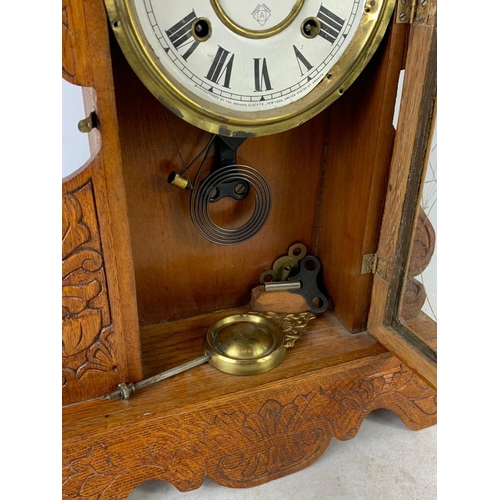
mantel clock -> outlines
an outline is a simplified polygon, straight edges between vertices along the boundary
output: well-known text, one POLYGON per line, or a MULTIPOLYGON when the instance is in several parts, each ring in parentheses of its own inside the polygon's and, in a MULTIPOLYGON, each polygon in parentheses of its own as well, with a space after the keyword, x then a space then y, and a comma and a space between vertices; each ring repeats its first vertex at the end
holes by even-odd
POLYGON ((153 0, 63 0, 63 78, 82 87, 87 117, 78 126, 89 135, 91 159, 63 181, 62 294, 63 498, 124 498, 142 481, 161 478, 183 491, 197 489, 206 477, 225 487, 251 487, 297 471, 316 461, 333 439, 353 439, 365 416, 375 408, 389 408, 414 430, 436 423, 436 324, 420 310, 425 291, 416 276, 426 266, 434 247, 434 232, 424 214, 418 209, 434 120, 436 95, 436 2, 388 0, 269 0, 253 3, 224 0, 188 0, 182 3, 153 0), (212 367, 205 346, 220 354, 222 338, 231 352, 234 333, 242 353, 252 343, 252 353, 271 350, 277 336, 281 339, 279 357, 263 370, 250 368, 246 377, 212 367), (271 295, 274 284, 284 302, 256 315, 255 290, 271 295), (291 296, 304 302, 307 312, 285 310, 291 296), (401 91, 398 124, 393 123, 399 85, 401 91), (284 350, 307 329, 307 334, 284 357, 284 350), (276 283, 260 281, 270 269, 276 283), (196 366, 180 374, 178 366, 196 366), (175 372, 168 380, 159 374, 175 372))

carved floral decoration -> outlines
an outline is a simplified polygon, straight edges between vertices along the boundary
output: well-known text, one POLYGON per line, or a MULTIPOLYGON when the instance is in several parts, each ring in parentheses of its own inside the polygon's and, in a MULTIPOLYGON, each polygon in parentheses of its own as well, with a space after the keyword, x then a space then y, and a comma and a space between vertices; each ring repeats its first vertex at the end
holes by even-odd
POLYGON ((72 9, 71 8, 67 1, 63 0, 62 11, 62 29, 63 47, 67 47, 67 56, 63 60, 62 71, 63 75, 68 81, 72 81, 75 77, 76 73, 76 63, 73 51, 73 48, 75 44, 74 35, 71 30, 70 25, 70 16, 68 11, 72 9))
POLYGON ((246 414, 241 411, 230 414, 221 414, 216 416, 214 438, 220 450, 227 450, 218 461, 215 470, 216 476, 224 481, 229 481, 232 485, 243 484, 249 481, 260 481, 264 478, 277 477, 287 471, 296 470, 299 464, 310 462, 313 457, 318 458, 329 443, 324 420, 308 407, 314 405, 315 393, 297 396, 291 403, 283 404, 274 399, 268 399, 257 413, 246 414), (231 444, 238 440, 242 445, 238 453, 231 453, 231 444))
POLYGON ((83 86, 92 86, 92 74, 88 63, 91 59, 91 54, 89 54, 86 37, 78 37, 75 27, 85 15, 84 12, 88 2, 83 2, 80 0, 62 0, 62 77, 67 81, 73 84, 83 86))
POLYGON ((72 461, 70 465, 63 468, 62 473, 64 491, 63 494, 63 499, 72 499, 77 498, 89 500, 96 500, 101 498, 101 493, 108 485, 114 481, 116 477, 124 471, 120 466, 121 459, 120 455, 109 452, 106 445, 100 444, 89 450, 88 454, 78 459, 72 461))
POLYGON ((318 459, 328 446, 332 437, 342 440, 353 439, 367 414, 378 408, 386 408, 396 412, 409 428, 418 429, 436 423, 436 393, 403 365, 397 365, 383 371, 367 375, 361 379, 355 377, 320 385, 289 400, 287 390, 279 391, 258 405, 243 403, 239 411, 228 411, 222 407, 215 407, 193 418, 189 413, 181 417, 156 420, 136 429, 133 437, 123 429, 125 440, 116 440, 108 445, 92 440, 86 452, 71 460, 63 470, 63 497, 93 499, 125 498, 135 486, 148 479, 161 479, 169 482, 181 491, 188 491, 200 487, 205 477, 209 477, 218 484, 229 487, 248 487, 257 485, 304 468, 318 459))
POLYGON ((62 327, 63 387, 72 379, 79 379, 89 370, 107 371, 114 367, 113 351, 111 346, 112 336, 111 318, 106 285, 106 279, 94 205, 92 186, 89 182, 77 190, 63 196, 62 223, 62 327), (87 207, 85 212, 83 206, 87 207))

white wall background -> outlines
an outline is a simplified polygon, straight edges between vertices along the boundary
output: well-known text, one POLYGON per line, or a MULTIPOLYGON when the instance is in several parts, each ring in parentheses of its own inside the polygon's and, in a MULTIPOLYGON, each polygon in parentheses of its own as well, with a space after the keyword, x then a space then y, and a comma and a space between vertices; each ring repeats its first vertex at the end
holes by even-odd
POLYGON ((437 125, 434 131, 427 169, 421 204, 436 233, 436 244, 434 253, 431 262, 421 275, 416 278, 424 284, 427 294, 427 299, 422 310, 437 322, 437 250, 438 246, 437 225, 437 125))
POLYGON ((81 87, 73 85, 62 79, 62 176, 63 178, 70 174, 79 168, 88 160, 90 153, 88 139, 87 135, 79 131, 77 127, 78 122, 85 117, 81 87))

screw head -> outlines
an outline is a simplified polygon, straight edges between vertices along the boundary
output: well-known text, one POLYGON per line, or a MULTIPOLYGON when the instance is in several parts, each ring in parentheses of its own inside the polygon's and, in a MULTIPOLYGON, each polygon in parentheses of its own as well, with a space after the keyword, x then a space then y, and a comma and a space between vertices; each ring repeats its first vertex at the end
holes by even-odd
POLYGON ((234 188, 235 195, 236 194, 241 195, 245 193, 246 192, 246 188, 245 184, 241 183, 238 183, 234 188))

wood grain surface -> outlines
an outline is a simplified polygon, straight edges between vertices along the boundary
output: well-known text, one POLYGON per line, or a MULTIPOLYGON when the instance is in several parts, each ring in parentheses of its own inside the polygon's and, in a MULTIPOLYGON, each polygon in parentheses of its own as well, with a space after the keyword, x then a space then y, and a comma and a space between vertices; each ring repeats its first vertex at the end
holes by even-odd
MULTIPOLYGON (((248 303, 250 290, 257 285, 260 273, 269 268, 278 256, 285 254, 291 244, 301 242, 322 261, 326 291, 337 314, 353 332, 366 327, 372 277, 359 274, 362 254, 375 250, 380 227, 394 133, 392 117, 399 74, 402 64, 406 27, 394 26, 372 61, 350 90, 328 110, 297 128, 275 135, 249 139, 238 149, 238 162, 256 168, 268 181, 272 190, 273 206, 269 219, 259 234, 241 245, 221 247, 204 240, 189 221, 189 193, 168 185, 167 178, 170 171, 181 172, 207 143, 210 136, 173 115, 150 94, 129 67, 116 43, 112 43, 112 57, 115 80, 128 83, 116 88, 118 120, 127 198, 127 210, 131 231, 140 325, 147 325, 248 303)), ((250 216, 253 205, 249 199, 246 205, 232 201, 213 206, 213 218, 225 228, 240 224, 250 216)), ((202 177, 209 171, 210 159, 202 177)))
POLYGON ((367 67, 345 95, 331 106, 322 191, 320 230, 318 236, 318 252, 325 270, 325 286, 331 297, 336 314, 352 332, 366 328, 373 276, 369 274, 360 274, 362 255, 376 252, 379 236, 395 131, 392 122, 399 75, 403 65, 407 26, 393 24, 374 57, 367 67))
MULTIPOLYGON (((395 266, 403 271, 407 263, 398 252, 411 241, 412 216, 405 208, 419 193, 418 181, 409 175, 423 144, 423 118, 433 54, 433 24, 410 28, 394 24, 367 69, 339 101, 315 118, 288 132, 246 140, 238 151, 238 162, 255 168, 266 177, 272 189, 273 205, 269 220, 259 234, 239 246, 217 246, 203 239, 192 226, 189 211, 189 193, 167 184, 169 172, 181 172, 206 144, 210 136, 166 111, 135 76, 110 33, 102 0, 63 0, 63 74, 70 82, 85 86, 85 110, 96 112, 99 126, 90 133, 92 159, 63 182, 63 370, 68 385, 63 394, 63 499, 124 499, 142 480, 165 479, 182 491, 196 489, 206 476, 226 487, 250 487, 300 470, 319 458, 332 439, 352 439, 367 414, 375 408, 390 408, 413 430, 436 423, 436 397, 432 364, 390 325, 396 305, 395 266), (138 392, 128 402, 103 398, 121 382, 134 382, 201 356, 204 333, 215 320, 235 312, 248 311, 251 290, 258 285, 260 275, 298 241, 322 261, 324 287, 332 308, 315 320, 277 368, 261 375, 245 377, 223 374, 207 363, 138 392), (406 126, 394 134, 392 119, 399 72, 406 62, 407 75, 400 112, 406 126), (376 250, 389 271, 373 276, 360 274, 361 256, 376 250)), ((219 224, 234 227, 250 216, 252 197, 241 203, 226 200, 212 209, 219 224)), ((435 349, 435 331, 427 318, 419 315, 407 327, 420 333, 427 348, 435 349)), ((210 170, 211 155, 202 176, 210 170)))
POLYGON ((63 347, 62 378, 62 393, 63 405, 99 396, 108 391, 124 378, 137 381, 143 377, 140 356, 140 343, 129 227, 125 216, 126 210, 120 151, 116 134, 116 108, 114 102, 114 84, 110 67, 106 58, 91 57, 90 47, 99 47, 103 54, 109 53, 106 15, 102 3, 94 1, 84 2, 63 2, 63 77, 67 77, 65 67, 69 65, 70 55, 75 58, 74 77, 69 81, 81 85, 93 85, 94 89, 87 89, 87 106, 97 111, 100 120, 99 127, 92 130, 90 134, 92 157, 80 169, 63 179, 62 284, 63 297, 62 324, 63 347))
MULTIPOLYGON (((248 139, 238 150, 238 163, 254 167, 267 179, 272 191, 273 206, 269 218, 261 232, 245 243, 233 246, 218 246, 204 239, 193 226, 189 211, 190 193, 167 184, 168 173, 181 172, 207 143, 210 135, 181 120, 167 110, 148 92, 123 59, 119 48, 113 54, 115 79, 128 82, 117 89, 117 105, 127 199, 127 212, 130 223, 140 325, 144 326, 249 303, 251 289, 258 285, 260 273, 271 267, 276 258, 287 253, 289 246, 297 242, 305 243, 309 253, 314 254, 317 230, 318 200, 320 191, 326 127, 326 115, 322 115, 294 130, 271 136, 248 139)), ((249 217, 252 209, 251 204, 241 206, 232 201, 213 208, 215 220, 228 227, 249 217)), ((204 174, 209 172, 211 157, 204 174)))
MULTIPOLYGON (((170 385, 160 383, 127 402, 98 400, 65 408, 63 412, 63 441, 63 499, 78 498, 124 499, 140 483, 149 479, 161 479, 169 482, 183 492, 198 488, 206 476, 222 486, 239 488, 254 486, 300 470, 317 460, 328 446, 332 437, 342 440, 353 439, 366 415, 375 408, 386 408, 395 412, 407 426, 415 430, 434 424, 436 420, 436 394, 398 360, 388 353, 380 353, 331 366, 308 370, 307 378, 296 371, 273 381, 266 377, 250 391, 243 391, 226 379, 220 380, 218 385, 226 389, 212 399, 198 398, 215 370, 207 365, 200 366, 191 373, 186 372, 170 385)), ((287 359, 275 370, 288 370, 287 359)), ((261 377, 242 377, 247 380, 261 377)))
POLYGON ((415 332, 400 321, 400 310, 408 268, 411 262, 410 254, 417 218, 422 186, 429 152, 436 109, 437 76, 436 59, 436 2, 432 0, 429 4, 429 17, 425 22, 411 24, 406 56, 405 73, 398 124, 393 153, 386 202, 377 254, 380 260, 388 265, 385 271, 378 270, 375 276, 372 292, 372 305, 369 315, 368 329, 378 340, 419 374, 434 388, 437 383, 436 350, 415 332))

